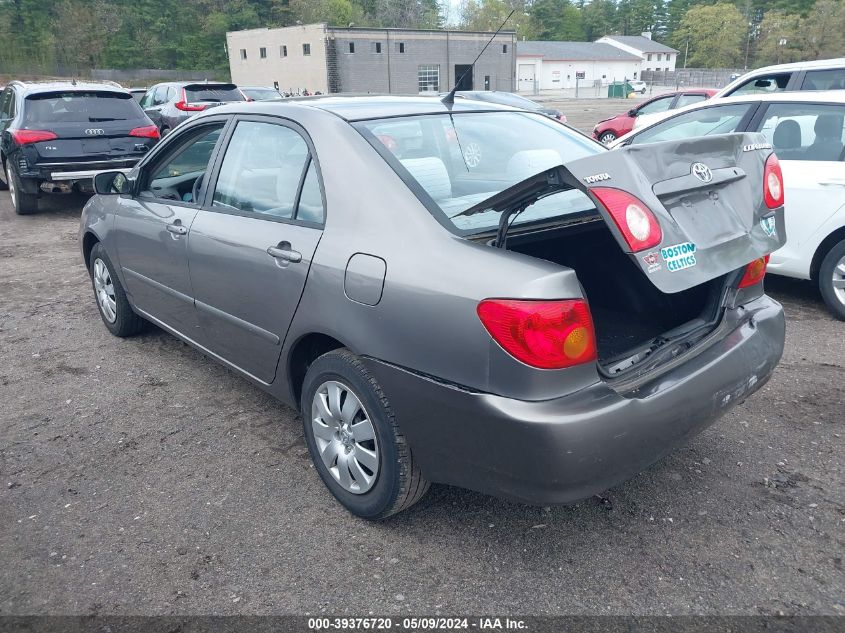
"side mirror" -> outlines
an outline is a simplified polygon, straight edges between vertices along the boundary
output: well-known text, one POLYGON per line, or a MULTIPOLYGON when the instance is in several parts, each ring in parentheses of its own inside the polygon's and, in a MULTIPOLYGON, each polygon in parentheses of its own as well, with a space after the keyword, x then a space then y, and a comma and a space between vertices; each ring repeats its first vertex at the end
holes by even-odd
POLYGON ((131 193, 130 181, 122 171, 108 171, 97 174, 93 180, 95 192, 100 195, 118 195, 131 193))
POLYGON ((773 82, 769 79, 759 79, 755 81, 754 86, 760 88, 769 88, 773 82))
POLYGON ((637 109, 632 109, 627 112, 628 116, 634 118, 638 115, 638 113, 637 109))

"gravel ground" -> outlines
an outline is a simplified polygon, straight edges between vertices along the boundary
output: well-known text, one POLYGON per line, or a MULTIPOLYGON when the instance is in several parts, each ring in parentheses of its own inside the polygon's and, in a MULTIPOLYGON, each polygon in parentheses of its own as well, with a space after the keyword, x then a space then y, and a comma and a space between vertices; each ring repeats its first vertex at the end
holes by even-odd
POLYGON ((46 212, 30 217, 14 216, 6 193, 0 194, 0 525, 0 614, 366 614, 505 613, 532 614, 845 614, 843 465, 845 325, 830 318, 810 284, 772 279, 768 291, 786 306, 789 337, 783 362, 767 386, 695 440, 634 479, 600 497, 565 507, 532 508, 437 485, 419 505, 386 523, 368 523, 349 516, 330 496, 310 464, 296 413, 172 337, 156 329, 128 341, 111 337, 101 324, 75 237, 83 197, 53 198, 46 212))

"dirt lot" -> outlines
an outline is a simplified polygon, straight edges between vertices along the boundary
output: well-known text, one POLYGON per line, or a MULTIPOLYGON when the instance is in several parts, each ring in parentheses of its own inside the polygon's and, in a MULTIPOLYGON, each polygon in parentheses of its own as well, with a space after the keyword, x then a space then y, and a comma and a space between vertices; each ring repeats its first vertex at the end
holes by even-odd
POLYGON ((769 292, 785 304, 789 325, 785 358, 769 385, 690 444, 606 496, 566 507, 534 508, 437 485, 417 507, 389 521, 375 524, 354 519, 335 503, 310 465, 297 413, 278 404, 257 389, 158 329, 125 341, 110 336, 101 324, 75 238, 83 198, 56 198, 46 212, 30 217, 15 217, 4 192, 0 196, 0 508, 0 614, 69 613, 133 614, 212 613, 453 614, 457 613, 582 614, 845 614, 843 452, 845 324, 832 320, 809 284, 772 279, 769 292))

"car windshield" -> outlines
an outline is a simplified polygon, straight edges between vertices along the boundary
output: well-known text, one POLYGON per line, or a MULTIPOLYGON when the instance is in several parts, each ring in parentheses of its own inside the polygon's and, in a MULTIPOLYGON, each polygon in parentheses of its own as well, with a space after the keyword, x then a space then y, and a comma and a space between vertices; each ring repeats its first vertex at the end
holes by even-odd
MULTIPOLYGON (((577 159, 606 151, 602 146, 540 115, 521 112, 487 112, 427 115, 364 121, 355 125, 407 183, 418 185, 426 195, 419 195, 422 202, 445 223, 461 234, 485 232, 498 227, 500 213, 491 209, 465 216, 464 212, 509 187, 549 168, 577 159)), ((539 200, 513 219, 513 225, 585 212, 593 213, 596 209, 588 197, 577 189, 558 193, 539 200)))
POLYGON ((202 102, 200 101, 223 102, 243 101, 245 97, 235 88, 208 88, 200 86, 185 86, 186 99, 189 103, 202 102))
POLYGON ((24 115, 26 124, 52 122, 56 123, 93 122, 143 119, 143 113, 138 104, 130 94, 106 92, 74 92, 58 92, 30 95, 26 100, 24 115))

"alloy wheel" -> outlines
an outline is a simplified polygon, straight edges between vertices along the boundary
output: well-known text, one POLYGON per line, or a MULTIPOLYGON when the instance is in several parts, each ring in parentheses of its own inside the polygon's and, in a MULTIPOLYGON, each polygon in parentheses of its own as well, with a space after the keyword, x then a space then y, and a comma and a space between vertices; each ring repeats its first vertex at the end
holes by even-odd
POLYGON ((833 292, 839 302, 845 305, 845 256, 843 256, 836 264, 833 269, 832 280, 833 292))
POLYGON ((98 303, 103 315, 109 323, 114 323, 116 319, 116 300, 114 286, 110 277, 109 271, 103 260, 98 258, 94 260, 93 269, 93 281, 98 303))
POLYGON ((611 132, 606 132, 601 136, 600 141, 600 142, 604 144, 608 144, 613 141, 617 138, 615 134, 611 132))
POLYGON ((375 483, 379 472, 380 455, 374 427, 367 412, 359 399, 347 385, 337 381, 327 381, 320 385, 315 392, 312 402, 312 428, 317 449, 326 468, 334 479, 345 491, 355 494, 363 494, 370 490, 375 483))
POLYGON ((481 162, 482 156, 482 151, 480 146, 477 142, 473 141, 467 144, 463 152, 464 161, 468 167, 474 168, 478 167, 481 162))

